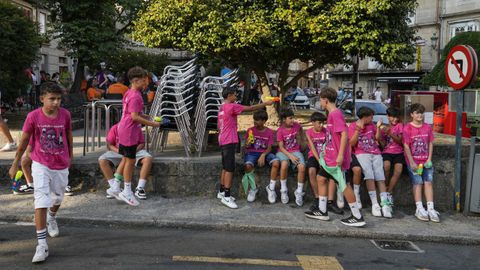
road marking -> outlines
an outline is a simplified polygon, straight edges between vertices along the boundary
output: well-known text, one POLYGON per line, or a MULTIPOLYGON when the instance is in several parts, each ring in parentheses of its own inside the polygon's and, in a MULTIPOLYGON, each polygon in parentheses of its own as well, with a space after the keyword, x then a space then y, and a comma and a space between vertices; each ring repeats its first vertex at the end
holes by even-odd
POLYGON ((301 267, 305 270, 338 270, 342 270, 344 269, 336 258, 332 256, 311 256, 297 255, 297 257, 300 263, 301 267))
POLYGON ((270 260, 260 259, 238 258, 209 257, 203 256, 173 256, 171 260, 176 261, 188 262, 211 263, 238 264, 253 265, 277 266, 292 267, 300 267, 305 270, 321 270, 325 269, 332 270, 342 270, 344 269, 336 258, 332 256, 311 256, 297 255, 298 261, 270 260))

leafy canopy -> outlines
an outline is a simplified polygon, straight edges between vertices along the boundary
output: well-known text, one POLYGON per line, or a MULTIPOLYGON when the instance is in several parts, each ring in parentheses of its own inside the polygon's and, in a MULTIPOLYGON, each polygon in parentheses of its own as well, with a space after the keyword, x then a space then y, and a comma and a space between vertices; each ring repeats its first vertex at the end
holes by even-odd
POLYGON ((176 47, 190 50, 211 59, 215 58, 234 64, 239 64, 255 70, 260 77, 266 71, 278 71, 280 75, 279 82, 282 89, 294 82, 287 82, 288 72, 288 65, 292 60, 299 59, 303 61, 311 60, 313 64, 308 70, 294 78, 295 80, 319 67, 329 64, 344 63, 348 55, 371 56, 389 67, 401 67, 403 62, 413 62, 414 46, 414 31, 408 27, 406 20, 408 12, 415 11, 416 0, 190 0, 152 0, 134 23, 134 39, 141 41, 147 46, 156 47, 176 47))
POLYGON ((36 54, 42 43, 42 39, 37 30, 37 25, 32 22, 29 18, 25 17, 23 13, 19 8, 8 1, 0 0, 0 48, 2 48, 0 51, 0 90, 4 98, 11 99, 19 94, 18 90, 26 88, 27 84, 32 84, 23 72, 26 68, 30 67, 36 58, 36 54))

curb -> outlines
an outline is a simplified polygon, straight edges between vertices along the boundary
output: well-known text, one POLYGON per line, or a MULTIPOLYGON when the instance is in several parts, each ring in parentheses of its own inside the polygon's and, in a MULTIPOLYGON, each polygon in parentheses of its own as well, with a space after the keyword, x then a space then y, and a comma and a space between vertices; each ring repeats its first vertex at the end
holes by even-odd
MULTIPOLYGON (((280 233, 302 235, 308 235, 324 237, 347 238, 386 240, 418 241, 448 244, 465 245, 480 245, 480 238, 475 238, 459 236, 419 235, 407 233, 386 233, 380 232, 374 233, 357 228, 353 228, 346 230, 336 229, 338 230, 323 230, 319 228, 288 227, 235 224, 224 222, 193 222, 174 220, 168 220, 156 219, 136 221, 108 220, 104 219, 84 218, 59 217, 58 220, 64 224, 73 225, 88 225, 113 226, 127 228, 139 227, 144 228, 170 228, 177 229, 208 230, 258 233, 280 233)), ((34 217, 22 216, 8 215, 0 218, 0 221, 9 222, 32 222, 34 217)))

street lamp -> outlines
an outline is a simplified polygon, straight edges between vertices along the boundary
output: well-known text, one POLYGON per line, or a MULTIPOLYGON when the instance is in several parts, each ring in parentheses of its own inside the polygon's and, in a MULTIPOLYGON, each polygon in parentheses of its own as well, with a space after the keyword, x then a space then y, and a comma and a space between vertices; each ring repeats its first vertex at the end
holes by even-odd
POLYGON ((438 37, 437 38, 435 31, 430 39, 431 41, 431 46, 433 50, 436 50, 437 49, 437 45, 438 37))
POLYGON ((353 106, 352 111, 352 115, 355 116, 356 114, 355 104, 356 100, 356 85, 358 77, 358 73, 359 57, 360 56, 356 55, 352 57, 353 66, 352 83, 352 100, 353 106))

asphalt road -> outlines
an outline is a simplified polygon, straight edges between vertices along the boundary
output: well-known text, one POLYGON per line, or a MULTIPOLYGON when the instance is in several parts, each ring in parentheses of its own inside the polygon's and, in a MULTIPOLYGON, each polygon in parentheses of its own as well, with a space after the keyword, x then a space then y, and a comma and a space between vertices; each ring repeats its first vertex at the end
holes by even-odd
POLYGON ((480 269, 480 246, 464 246, 419 242, 413 243, 424 252, 414 253, 383 251, 376 247, 370 240, 364 239, 330 238, 308 235, 268 234, 167 229, 159 228, 145 229, 90 226, 60 226, 60 237, 48 239, 50 254, 46 262, 34 266, 31 262, 35 249, 36 242, 33 224, 24 224, 0 223, 0 269, 188 269, 369 269, 480 269))

